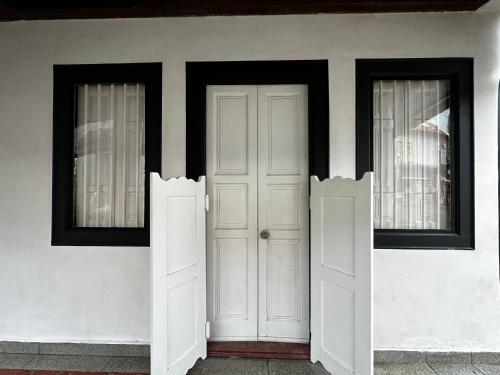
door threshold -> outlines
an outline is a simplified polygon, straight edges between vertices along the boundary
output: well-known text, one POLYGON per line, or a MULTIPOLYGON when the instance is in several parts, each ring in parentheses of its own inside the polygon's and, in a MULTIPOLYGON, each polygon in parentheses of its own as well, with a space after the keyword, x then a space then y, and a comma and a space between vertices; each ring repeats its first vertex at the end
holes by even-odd
POLYGON ((232 341, 230 342, 208 342, 207 355, 211 357, 240 358, 269 359, 281 359, 304 360, 310 360, 310 345, 308 344, 275 342, 249 341, 232 341))

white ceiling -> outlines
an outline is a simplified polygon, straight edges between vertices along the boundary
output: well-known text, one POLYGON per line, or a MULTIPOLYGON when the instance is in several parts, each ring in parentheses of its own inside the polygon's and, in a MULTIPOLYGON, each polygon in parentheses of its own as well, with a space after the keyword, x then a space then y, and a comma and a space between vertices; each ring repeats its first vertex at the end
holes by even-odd
POLYGON ((479 11, 493 11, 500 12, 500 0, 491 0, 488 2, 479 9, 479 11))

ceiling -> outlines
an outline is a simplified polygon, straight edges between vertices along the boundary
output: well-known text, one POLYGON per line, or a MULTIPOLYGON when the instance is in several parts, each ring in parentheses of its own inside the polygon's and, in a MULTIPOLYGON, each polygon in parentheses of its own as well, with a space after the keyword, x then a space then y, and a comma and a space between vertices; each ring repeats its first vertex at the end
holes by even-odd
POLYGON ((489 0, 340 0, 141 0, 69 0, 64 1, 58 0, 37 1, 29 0, 0 0, 0 21, 48 19, 120 18, 145 17, 170 17, 193 16, 228 15, 304 14, 329 13, 363 13, 396 12, 449 11, 475 11, 489 0))

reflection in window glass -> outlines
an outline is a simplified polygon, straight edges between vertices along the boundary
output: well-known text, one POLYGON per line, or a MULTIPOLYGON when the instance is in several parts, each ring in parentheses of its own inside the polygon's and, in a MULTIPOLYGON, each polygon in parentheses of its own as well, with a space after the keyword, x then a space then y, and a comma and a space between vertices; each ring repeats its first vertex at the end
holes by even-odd
POLYGON ((144 227, 145 142, 144 137, 144 84, 85 84, 76 86, 77 107, 75 123, 74 156, 74 225, 80 227, 144 227))
POLYGON ((451 180, 452 176, 450 135, 454 128, 450 118, 450 82, 446 80, 399 80, 393 81, 383 80, 373 82, 373 122, 374 170, 375 174, 374 189, 374 228, 379 229, 430 229, 451 230, 451 180))

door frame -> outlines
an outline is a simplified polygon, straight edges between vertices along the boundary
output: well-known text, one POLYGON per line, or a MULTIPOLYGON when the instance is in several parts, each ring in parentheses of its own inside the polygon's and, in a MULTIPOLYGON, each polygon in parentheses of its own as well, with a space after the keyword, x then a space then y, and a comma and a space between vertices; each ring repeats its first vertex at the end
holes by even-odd
POLYGON ((328 60, 283 60, 279 61, 226 61, 204 62, 186 62, 186 174, 187 178, 195 179, 206 174, 206 85, 257 85, 304 84, 308 86, 308 135, 309 175, 316 175, 321 180, 329 177, 329 87, 328 60))
POLYGON ((329 79, 328 60, 286 60, 282 61, 235 61, 213 62, 186 62, 186 177, 195 180, 200 176, 206 175, 206 132, 207 128, 206 115, 206 90, 208 85, 276 85, 299 84, 307 85, 308 99, 308 118, 307 122, 308 140, 308 176, 316 175, 321 181, 329 177, 329 79))

